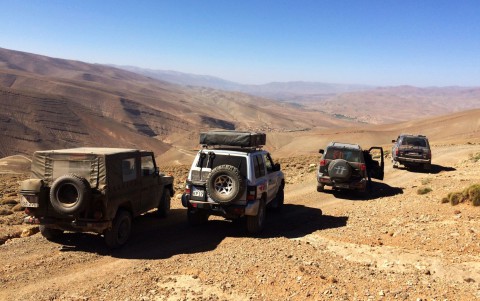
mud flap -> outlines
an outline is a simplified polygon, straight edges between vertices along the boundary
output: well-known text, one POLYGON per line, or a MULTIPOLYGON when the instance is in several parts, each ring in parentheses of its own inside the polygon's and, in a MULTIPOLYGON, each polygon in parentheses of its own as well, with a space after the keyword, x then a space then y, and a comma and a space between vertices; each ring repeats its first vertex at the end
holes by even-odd
POLYGON ((256 216, 258 213, 260 202, 259 200, 255 200, 253 201, 249 201, 245 209, 245 215, 248 216, 256 216))

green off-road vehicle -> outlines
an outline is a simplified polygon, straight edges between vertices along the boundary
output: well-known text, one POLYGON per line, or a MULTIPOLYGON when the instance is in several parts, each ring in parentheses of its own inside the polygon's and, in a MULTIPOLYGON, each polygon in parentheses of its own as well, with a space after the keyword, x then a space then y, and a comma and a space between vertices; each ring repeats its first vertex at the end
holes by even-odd
POLYGON ((28 215, 25 221, 31 224, 39 224, 42 235, 52 241, 66 231, 103 233, 107 245, 113 249, 122 245, 129 239, 133 218, 156 207, 160 216, 166 216, 170 208, 170 198, 173 194, 173 177, 160 174, 152 152, 130 149, 108 148, 75 148, 58 150, 38 151, 34 153, 32 163, 32 177, 20 184, 21 203, 28 215))

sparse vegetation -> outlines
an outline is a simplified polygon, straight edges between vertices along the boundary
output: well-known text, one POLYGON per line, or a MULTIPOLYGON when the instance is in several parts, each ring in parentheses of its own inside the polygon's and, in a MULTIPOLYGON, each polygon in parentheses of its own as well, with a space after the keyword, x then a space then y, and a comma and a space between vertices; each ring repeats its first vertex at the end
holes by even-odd
POLYGON ((417 190, 417 194, 422 195, 426 194, 432 191, 433 190, 429 187, 422 187, 417 190))
POLYGON ((474 162, 475 163, 479 161, 480 161, 480 152, 475 154, 470 155, 470 161, 474 162))
POLYGON ((480 184, 474 184, 466 188, 461 192, 453 192, 449 193, 446 197, 442 198, 441 203, 446 203, 450 202, 451 205, 457 205, 462 202, 466 202, 467 201, 472 203, 472 205, 476 206, 480 206, 480 184))

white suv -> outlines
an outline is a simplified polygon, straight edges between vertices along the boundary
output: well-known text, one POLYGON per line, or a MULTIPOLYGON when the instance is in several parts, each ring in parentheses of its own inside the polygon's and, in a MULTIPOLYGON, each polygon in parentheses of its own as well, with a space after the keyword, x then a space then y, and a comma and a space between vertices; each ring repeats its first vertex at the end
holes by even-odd
POLYGON ((213 131, 200 134, 200 142, 203 146, 196 156, 189 171, 185 192, 182 197, 182 203, 187 209, 188 222, 193 226, 207 222, 209 215, 216 215, 231 219, 246 217, 247 230, 253 234, 263 230, 267 206, 274 210, 279 210, 283 207, 284 199, 284 174, 280 169, 280 165, 274 163, 269 153, 260 147, 265 144, 265 134, 257 133, 230 131, 213 131))

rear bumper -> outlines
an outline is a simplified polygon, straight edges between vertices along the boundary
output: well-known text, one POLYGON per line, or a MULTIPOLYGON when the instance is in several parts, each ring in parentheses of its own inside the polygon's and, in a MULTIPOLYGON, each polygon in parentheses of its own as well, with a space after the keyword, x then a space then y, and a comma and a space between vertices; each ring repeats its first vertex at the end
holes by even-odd
POLYGON ((344 182, 338 183, 332 180, 331 179, 330 177, 326 176, 320 176, 322 177, 317 177, 317 180, 318 184, 327 186, 331 186, 334 188, 353 190, 356 190, 365 191, 367 184, 367 180, 365 179, 356 180, 348 182, 344 182))
POLYGON ((425 164, 429 164, 431 163, 431 159, 416 158, 402 157, 395 157, 394 160, 402 164, 407 163, 425 164))
POLYGON ((240 201, 246 204, 238 204, 232 203, 226 204, 222 204, 206 201, 191 200, 190 195, 184 193, 181 198, 182 206, 188 208, 190 207, 202 209, 210 211, 210 213, 215 215, 228 217, 233 215, 240 216, 246 215, 249 216, 256 216, 258 213, 258 211, 260 200, 249 201, 245 203, 245 201, 240 201))
POLYGON ((73 220, 69 220, 50 218, 40 218, 28 216, 23 220, 27 224, 44 225, 54 229, 58 229, 66 231, 81 232, 92 232, 101 233, 105 230, 111 227, 112 223, 111 221, 95 221, 73 220))

